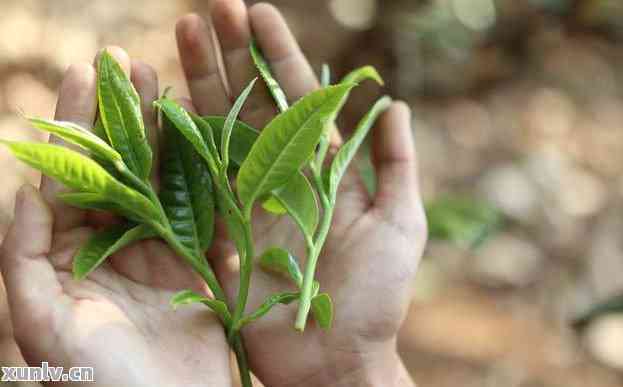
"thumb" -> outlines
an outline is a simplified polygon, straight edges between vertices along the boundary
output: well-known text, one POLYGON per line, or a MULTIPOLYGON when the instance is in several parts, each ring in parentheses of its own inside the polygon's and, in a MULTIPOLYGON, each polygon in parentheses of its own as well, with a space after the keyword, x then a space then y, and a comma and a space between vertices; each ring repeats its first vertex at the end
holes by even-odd
POLYGON ((0 250, 0 266, 5 283, 16 339, 19 345, 23 347, 25 357, 28 352, 29 342, 36 342, 40 345, 44 345, 45 338, 32 336, 32 332, 41 332, 50 320, 50 315, 56 297, 62 294, 62 289, 52 266, 47 257, 51 247, 52 239, 53 216, 49 207, 37 189, 29 185, 24 185, 17 194, 15 209, 15 217, 0 250))

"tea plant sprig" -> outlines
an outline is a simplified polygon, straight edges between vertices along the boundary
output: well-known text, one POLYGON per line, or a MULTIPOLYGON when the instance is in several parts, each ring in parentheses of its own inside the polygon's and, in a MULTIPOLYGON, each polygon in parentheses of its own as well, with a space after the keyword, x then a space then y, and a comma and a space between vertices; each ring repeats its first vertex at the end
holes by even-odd
POLYGON ((319 292, 320 284, 314 280, 315 268, 330 227, 337 196, 337 187, 347 167, 376 118, 388 107, 391 100, 387 97, 380 99, 358 125, 352 138, 341 147, 330 165, 325 166, 330 134, 336 118, 353 88, 367 77, 383 83, 374 69, 367 67, 357 70, 335 85, 330 85, 328 66, 323 69, 323 87, 303 97, 291 106, 259 50, 252 44, 250 49, 261 75, 281 111, 260 132, 237 119, 257 80, 252 81, 237 99, 227 117, 213 116, 199 117, 165 96, 154 102, 161 118, 162 130, 166 138, 160 165, 160 189, 156 191, 150 181, 153 158, 141 112, 141 101, 129 78, 110 54, 103 52, 98 61, 97 74, 98 119, 90 129, 72 123, 28 118, 32 125, 81 148, 82 153, 58 145, 1 141, 21 160, 64 184, 70 191, 58 194, 60 200, 79 208, 109 211, 126 219, 125 223, 96 232, 74 255, 73 276, 78 280, 85 278, 110 256, 127 245, 146 238, 160 237, 201 276, 213 294, 212 298, 186 290, 175 295, 171 301, 174 307, 191 303, 202 303, 216 313, 222 322, 237 358, 243 386, 251 386, 250 375, 240 331, 244 326, 262 317, 276 305, 300 302, 295 327, 303 331, 310 308, 321 328, 331 326, 333 308, 330 296, 319 292), (260 264, 265 269, 285 275, 297 285, 298 291, 272 294, 254 311, 246 312, 252 268, 256 255, 253 237, 253 208, 260 202, 266 210, 279 215, 288 214, 299 227, 307 246, 307 263, 303 274, 294 255, 279 247, 272 247, 258 255, 260 264), (214 225, 217 212, 223 218, 240 258, 240 284, 234 307, 228 307, 223 289, 205 255, 214 238, 214 225))
MULTIPOLYGON (((332 315, 332 302, 330 297, 327 293, 318 294, 317 284, 314 279, 317 263, 330 228, 337 197, 337 188, 344 174, 358 149, 376 120, 388 108, 393 100, 386 96, 379 99, 358 125, 351 139, 340 148, 328 169, 324 165, 329 146, 331 132, 334 128, 335 116, 327 117, 326 125, 318 144, 318 149, 314 156, 306 165, 310 172, 314 188, 322 206, 322 216, 319 222, 318 230, 314 232, 297 221, 297 214, 285 206, 284 207, 293 219, 298 223, 306 242, 306 249, 307 261, 302 281, 299 285, 301 292, 298 311, 295 323, 295 328, 300 331, 304 330, 309 312, 312 308, 320 326, 326 328, 331 325, 332 315)), ((283 112, 289 109, 285 94, 274 77, 268 64, 257 45, 253 41, 250 46, 251 54, 257 68, 268 87, 279 109, 283 112)), ((366 79, 371 79, 383 86, 383 81, 377 71, 371 66, 366 66, 349 73, 338 85, 351 85, 356 84, 366 79)), ((328 66, 324 64, 321 75, 321 85, 328 88, 331 76, 328 66)))

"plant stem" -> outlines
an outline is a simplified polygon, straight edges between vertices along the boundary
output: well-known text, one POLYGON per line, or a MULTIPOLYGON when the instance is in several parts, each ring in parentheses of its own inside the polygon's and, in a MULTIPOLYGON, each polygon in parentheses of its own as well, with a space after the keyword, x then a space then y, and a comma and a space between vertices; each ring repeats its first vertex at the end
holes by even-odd
MULTIPOLYGON (((238 295, 237 300, 232 318, 232 327, 237 327, 241 318, 243 317, 248 297, 254 256, 254 246, 251 222, 249 218, 245 218, 243 221, 243 225, 245 245, 244 257, 240 256, 240 277, 238 295)), ((230 332, 230 337, 238 331, 238 329, 232 329, 230 332)))
POLYGON ((321 224, 312 246, 308 246, 308 255, 301 290, 301 294, 294 328, 300 331, 304 331, 307 319, 311 306, 311 300, 313 296, 313 284, 317 262, 329 231, 331 225, 333 214, 333 208, 332 201, 328 198, 322 185, 322 181, 319 173, 315 169, 314 174, 314 180, 324 211, 321 224))
POLYGON ((247 359, 246 352, 242 338, 239 332, 232 337, 231 346, 236 356, 241 382, 242 387, 252 387, 252 384, 249 367, 247 359))

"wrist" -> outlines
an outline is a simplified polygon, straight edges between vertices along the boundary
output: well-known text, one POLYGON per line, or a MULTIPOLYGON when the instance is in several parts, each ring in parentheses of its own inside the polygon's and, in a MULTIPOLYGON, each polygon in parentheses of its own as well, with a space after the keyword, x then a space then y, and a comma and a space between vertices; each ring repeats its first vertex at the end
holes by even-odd
POLYGON ((338 353, 331 359, 327 359, 327 366, 319 372, 303 381, 296 383, 297 386, 312 387, 369 387, 382 385, 389 387, 416 387, 405 367, 396 349, 394 343, 372 352, 351 354, 343 353, 338 353))

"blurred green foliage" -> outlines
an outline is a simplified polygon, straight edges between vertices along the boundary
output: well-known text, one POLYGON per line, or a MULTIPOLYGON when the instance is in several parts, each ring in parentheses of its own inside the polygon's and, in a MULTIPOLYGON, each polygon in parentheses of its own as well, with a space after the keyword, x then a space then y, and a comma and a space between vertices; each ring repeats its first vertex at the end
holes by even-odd
POLYGON ((502 218, 500 213, 488 203, 467 197, 445 195, 428 202, 425 206, 428 222, 430 239, 446 240, 468 248, 477 248, 500 228, 502 218))

